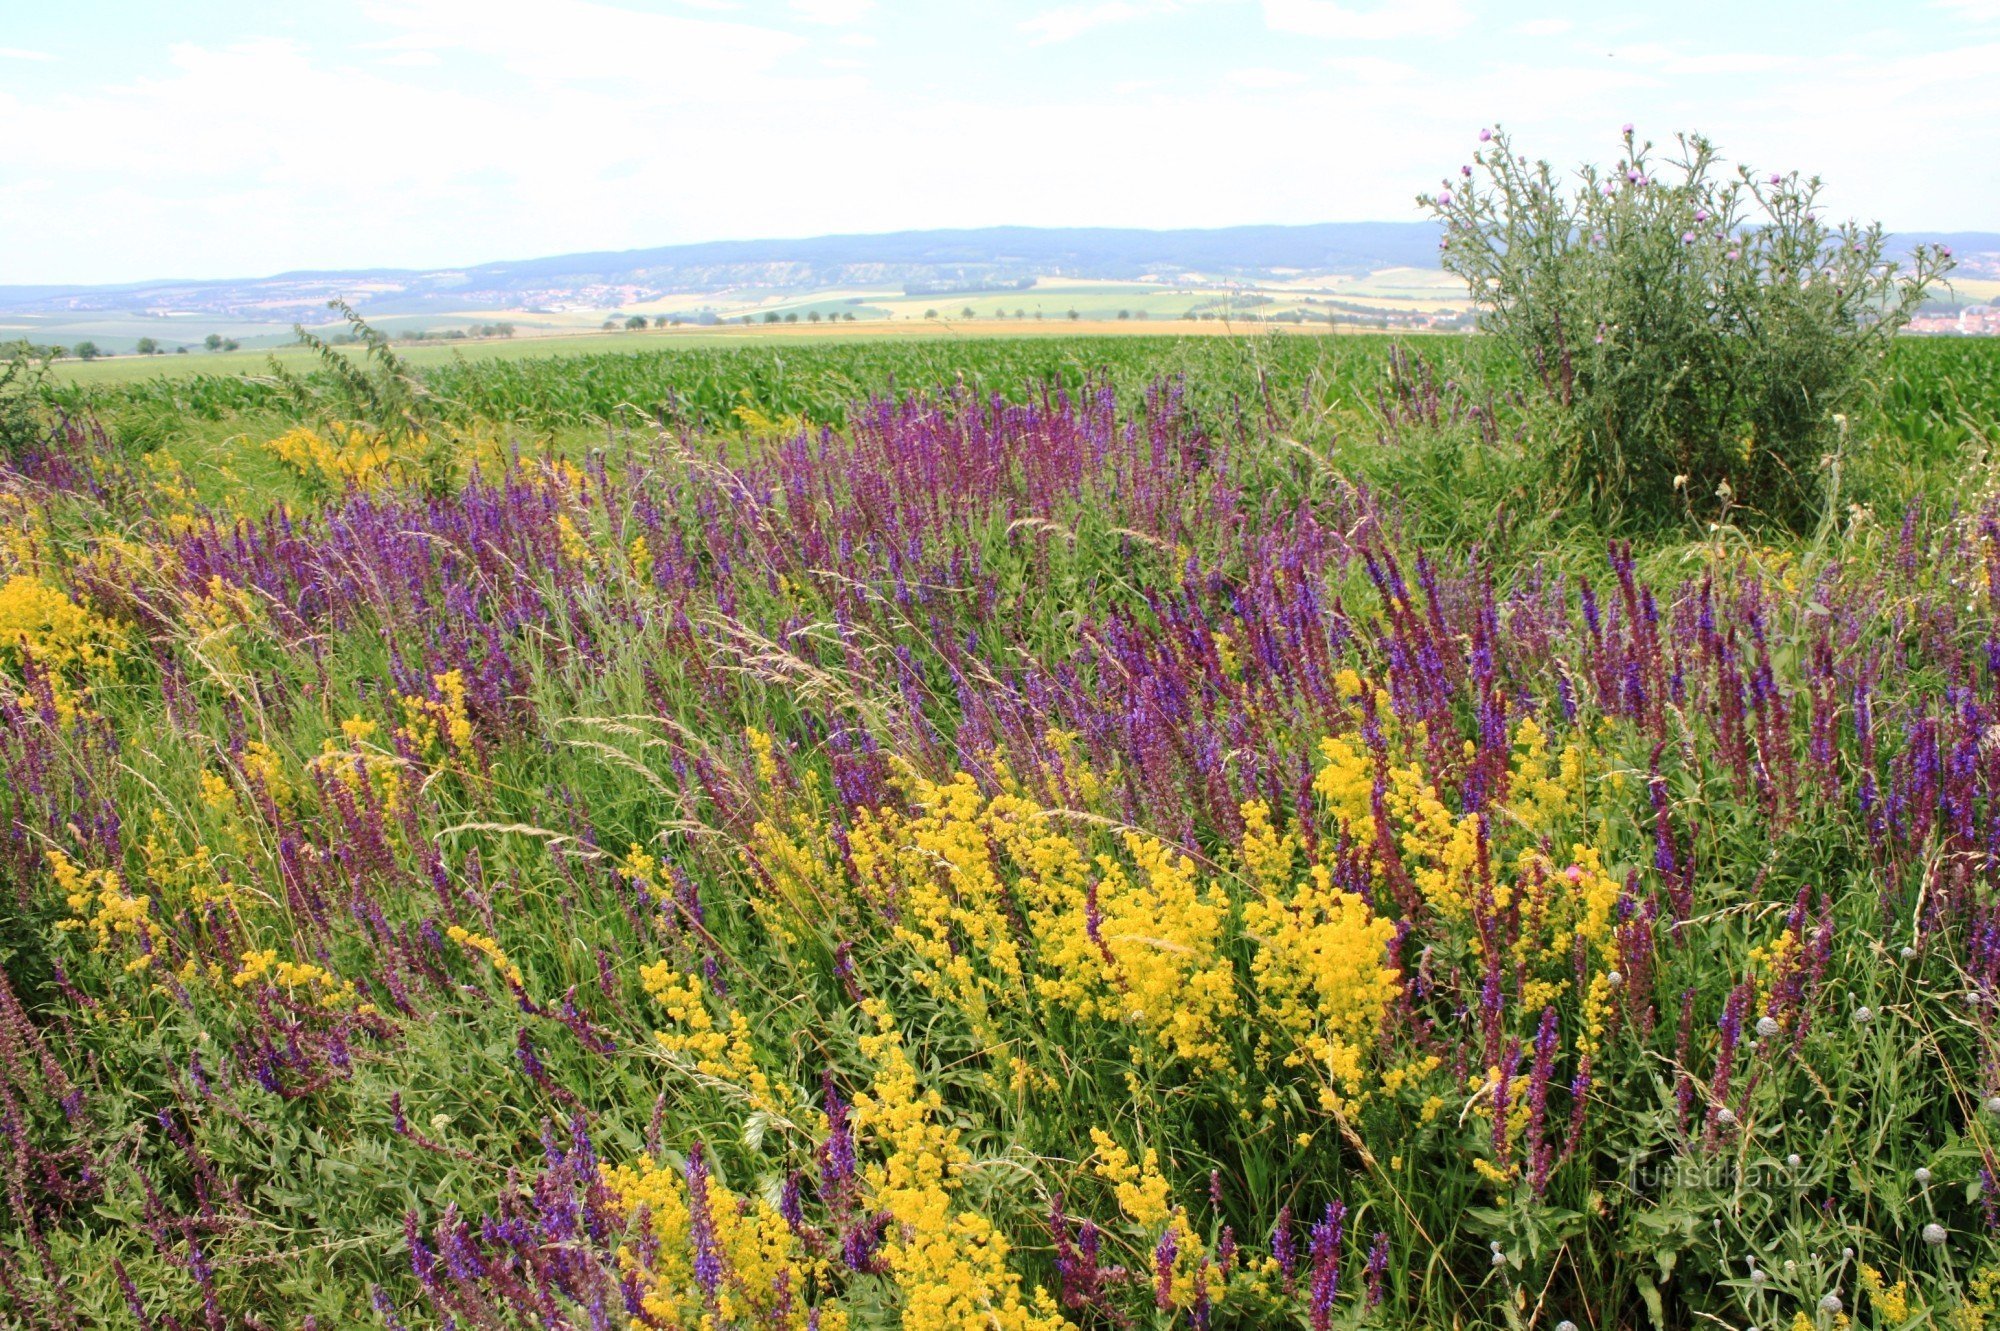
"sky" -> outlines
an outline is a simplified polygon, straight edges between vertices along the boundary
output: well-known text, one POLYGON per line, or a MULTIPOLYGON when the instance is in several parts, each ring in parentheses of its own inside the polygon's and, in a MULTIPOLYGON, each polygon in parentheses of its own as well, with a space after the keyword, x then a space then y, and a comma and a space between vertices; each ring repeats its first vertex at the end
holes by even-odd
POLYGON ((1702 0, 1614 4, 1548 0, 334 0, 0 3, 0 283, 75 283, 263 275, 304 268, 431 267, 693 241, 1004 224, 1160 227, 1419 219, 1415 197, 1470 158, 1480 126, 1504 123, 1522 151, 1566 167, 1616 158, 1623 121, 1659 141, 1696 129, 1757 170, 1801 170, 1827 178, 1830 209, 1908 230, 2000 230, 2000 0, 1702 0))

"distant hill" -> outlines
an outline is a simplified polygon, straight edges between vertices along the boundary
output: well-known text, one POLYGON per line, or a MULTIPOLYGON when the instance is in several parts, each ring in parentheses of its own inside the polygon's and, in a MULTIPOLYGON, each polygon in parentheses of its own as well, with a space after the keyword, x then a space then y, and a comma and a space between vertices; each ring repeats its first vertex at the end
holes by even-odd
POLYGON ((252 279, 164 281, 97 286, 0 286, 0 313, 66 313, 119 310, 172 310, 268 320, 323 317, 323 302, 336 294, 377 315, 486 308, 501 309, 589 305, 608 309, 665 295, 762 287, 789 290, 889 283, 938 288, 985 287, 1039 277, 1117 280, 1144 277, 1266 278, 1279 273, 1365 273, 1391 267, 1435 265, 1437 229, 1430 223, 1342 223, 1173 230, 1001 227, 700 243, 624 251, 584 253, 430 270, 299 271, 252 279))
MULTIPOLYGON (((81 327, 95 320, 192 316, 235 330, 239 321, 278 330, 296 322, 324 323, 328 298, 342 296, 372 318, 421 317, 468 311, 576 312, 614 310, 674 296, 726 292, 749 297, 855 287, 941 293, 1000 290, 1050 278, 1078 281, 1153 278, 1169 284, 1264 283, 1287 277, 1363 274, 1394 268, 1436 268, 1438 229, 1432 222, 1382 222, 1171 230, 1007 227, 711 242, 485 263, 459 268, 294 271, 261 278, 162 281, 93 286, 0 285, 0 315, 81 327)), ((2000 233, 1903 233, 1894 239, 1900 249, 1924 241, 1948 243, 1961 258, 1961 277, 2000 278, 2000 233)), ((120 326, 114 337, 143 333, 120 326)))

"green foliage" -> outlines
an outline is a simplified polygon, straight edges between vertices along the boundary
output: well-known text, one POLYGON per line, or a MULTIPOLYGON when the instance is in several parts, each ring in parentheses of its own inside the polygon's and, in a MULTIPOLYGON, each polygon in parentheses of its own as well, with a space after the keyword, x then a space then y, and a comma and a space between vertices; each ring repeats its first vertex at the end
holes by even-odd
POLYGON ((48 377, 48 356, 21 342, 5 352, 0 362, 0 459, 11 459, 43 439, 47 428, 42 412, 43 391, 48 377))
POLYGON ((1681 136, 1678 156, 1662 163, 1626 130, 1623 156, 1608 172, 1586 167, 1571 190, 1546 160, 1531 166, 1500 131, 1446 189, 1422 199, 1444 223, 1443 263, 1469 282, 1486 327, 1522 358, 1539 386, 1549 481, 1609 518, 1659 525, 1718 498, 1784 525, 1802 527, 1823 513, 1831 479, 1822 463, 1840 441, 1838 418, 1867 408, 1890 339, 1951 265, 1947 251, 1919 247, 1908 273, 1888 258, 1880 224, 1831 226, 1819 216, 1820 179, 1774 174, 1759 180, 1745 167, 1725 179, 1715 147, 1699 136, 1681 136))
POLYGON ((360 362, 301 326, 294 326, 298 342, 316 352, 321 373, 310 380, 292 373, 273 357, 269 363, 272 380, 290 397, 303 415, 369 426, 396 440, 422 434, 430 418, 429 393, 411 366, 395 352, 387 336, 371 326, 342 299, 328 301, 350 324, 349 340, 365 348, 360 362))

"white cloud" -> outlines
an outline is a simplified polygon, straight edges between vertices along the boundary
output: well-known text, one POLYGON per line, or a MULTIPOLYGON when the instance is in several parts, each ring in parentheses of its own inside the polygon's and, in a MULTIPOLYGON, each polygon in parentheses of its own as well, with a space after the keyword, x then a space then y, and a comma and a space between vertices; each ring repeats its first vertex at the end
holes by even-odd
MULTIPOLYGON (((82 76, 51 90, 0 78, 0 217, 8 218, 0 282, 266 273, 297 267, 424 266, 718 238, 994 224, 1183 226, 1416 217, 1413 195, 1471 158, 1479 126, 1504 121, 1523 152, 1569 167, 1618 155, 1618 126, 1629 119, 1663 144, 1680 128, 1711 133, 1731 155, 1768 169, 1820 171, 1840 190, 1828 207, 1929 229, 1990 228, 2000 221, 2000 112, 2000 45, 1950 33, 1886 50, 1871 39, 1827 40, 1795 63, 1677 38, 1618 48, 1496 37, 1453 50, 1449 68, 1425 41, 1459 8, 1430 0, 1390 13, 1367 0, 1298 5, 1279 14, 1326 44, 1263 31, 1258 19, 1282 4, 1244 1, 1212 27, 1252 39, 1178 62, 1135 40, 1106 55, 1099 78, 1047 77, 1025 58, 1018 77, 870 78, 819 63, 846 54, 853 29, 802 36, 784 5, 748 6, 732 17, 641 14, 601 0, 359 0, 368 29, 360 46, 262 41, 178 45, 155 55, 143 77, 82 76), (995 163, 1035 159, 1035 189, 995 190, 995 163), (1404 45, 1370 40, 1389 24, 1422 22, 1404 45), (1041 151, 1083 135, 1090 154, 1041 151), (1161 142, 1174 144, 1175 172, 1158 169, 1161 142), (1188 189, 1188 180, 1228 178, 1230 189, 1188 189), (324 115, 283 114, 295 106, 338 108, 324 115)), ((1185 14, 1192 0, 1080 0, 1097 25, 1185 14)), ((1015 20, 1002 14, 977 31, 1006 39, 1015 20)))
POLYGON ((740 89, 746 77, 758 76, 805 45, 805 38, 778 29, 731 21, 642 12, 587 0, 363 0, 363 16, 395 33, 379 44, 390 49, 472 53, 498 60, 507 70, 535 84, 601 84, 608 79, 643 82, 651 88, 678 88, 686 100, 701 100, 740 89))
POLYGON ((1516 34, 1534 37, 1563 35, 1573 30, 1575 25, 1571 20, 1560 18, 1541 18, 1518 23, 1513 30, 1516 34))
POLYGON ((55 56, 51 53, 35 50, 18 48, 0 47, 0 59, 9 59, 27 61, 46 62, 55 60, 55 56))
POLYGON ((1294 70, 1266 67, 1246 67, 1232 70, 1225 76, 1225 81, 1236 86, 1256 90, 1269 90, 1294 87, 1306 81, 1306 75, 1294 70))
POLYGON ((1413 37, 1449 36, 1471 25, 1472 16, 1458 0, 1398 0, 1371 8, 1359 8, 1323 0, 1262 0, 1266 25, 1279 31, 1321 38, 1374 41, 1413 37))
POLYGON ((1165 12, 1171 5, 1154 0, 1106 0, 1098 4, 1073 6, 1041 12, 1021 22, 1019 28, 1038 44, 1068 41, 1092 30, 1165 12))
POLYGON ((875 0, 790 0, 790 10, 805 22, 834 26, 853 24, 867 17, 876 7, 875 0))
POLYGON ((1760 52, 1714 52, 1693 56, 1675 56, 1664 61, 1662 67, 1668 74, 1683 75, 1712 74, 1765 74, 1796 66, 1802 62, 1796 57, 1760 52))

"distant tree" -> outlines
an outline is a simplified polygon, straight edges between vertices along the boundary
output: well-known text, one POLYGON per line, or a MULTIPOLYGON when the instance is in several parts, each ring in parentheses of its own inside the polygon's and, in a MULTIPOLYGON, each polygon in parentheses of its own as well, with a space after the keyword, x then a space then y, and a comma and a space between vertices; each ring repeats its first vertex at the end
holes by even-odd
POLYGON ((1131 312, 1126 309, 1120 309, 1117 313, 1117 318, 1121 320, 1129 320, 1131 317, 1131 312))
POLYGON ((624 327, 628 330, 641 330, 649 326, 650 320, 644 315, 633 315, 624 320, 624 327))
POLYGON ((968 305, 962 308, 961 317, 970 319, 976 317, 976 313, 974 309, 968 305))
POLYGON ((142 355, 150 355, 159 354, 160 346, 156 339, 149 337, 140 337, 135 344, 136 353, 142 355))
POLYGON ((780 322, 781 317, 777 311, 766 311, 763 317, 763 321, 767 324, 774 324, 780 322))
POLYGON ((679 323, 677 319, 670 321, 669 316, 663 315, 654 317, 653 326, 656 328, 663 328, 669 326, 670 322, 675 324, 679 323))
POLYGON ((1018 320, 1023 319, 1027 316, 1025 310, 1021 308, 1017 308, 1014 312, 1014 317, 1018 320))
POLYGON ((608 330, 615 330, 618 326, 617 320, 607 318, 602 325, 603 329, 608 330))
POLYGON ((856 321, 856 316, 853 312, 849 311, 843 313, 843 319, 847 322, 852 322, 856 321))
POLYGON ((928 320, 938 318, 938 311, 935 309, 927 309, 924 314, 924 318, 928 320))
POLYGON ((104 354, 95 342, 90 340, 84 340, 75 344, 72 349, 73 354, 82 360, 87 361, 93 360, 104 354))
POLYGON ((175 348, 175 354, 188 354, 189 350, 188 346, 184 345, 180 345, 175 348))
POLYGON ((816 324, 822 321, 821 313, 815 310, 808 313, 808 322, 816 324))
POLYGON ((1072 308, 1067 311, 1067 317, 1071 320, 1076 320, 1080 319, 1080 314, 1076 309, 1072 308))
POLYGON ((212 352, 220 350, 224 339, 218 333, 211 333, 204 338, 203 345, 207 350, 212 352))
POLYGON ((676 316, 666 321, 670 327, 678 327, 682 325, 682 320, 676 316))
POLYGON ((793 311, 785 313, 783 322, 795 324, 798 320, 797 312, 793 311))
POLYGON ((240 345, 238 341, 232 338, 224 338, 220 345, 220 349, 226 352, 238 350, 240 345))

